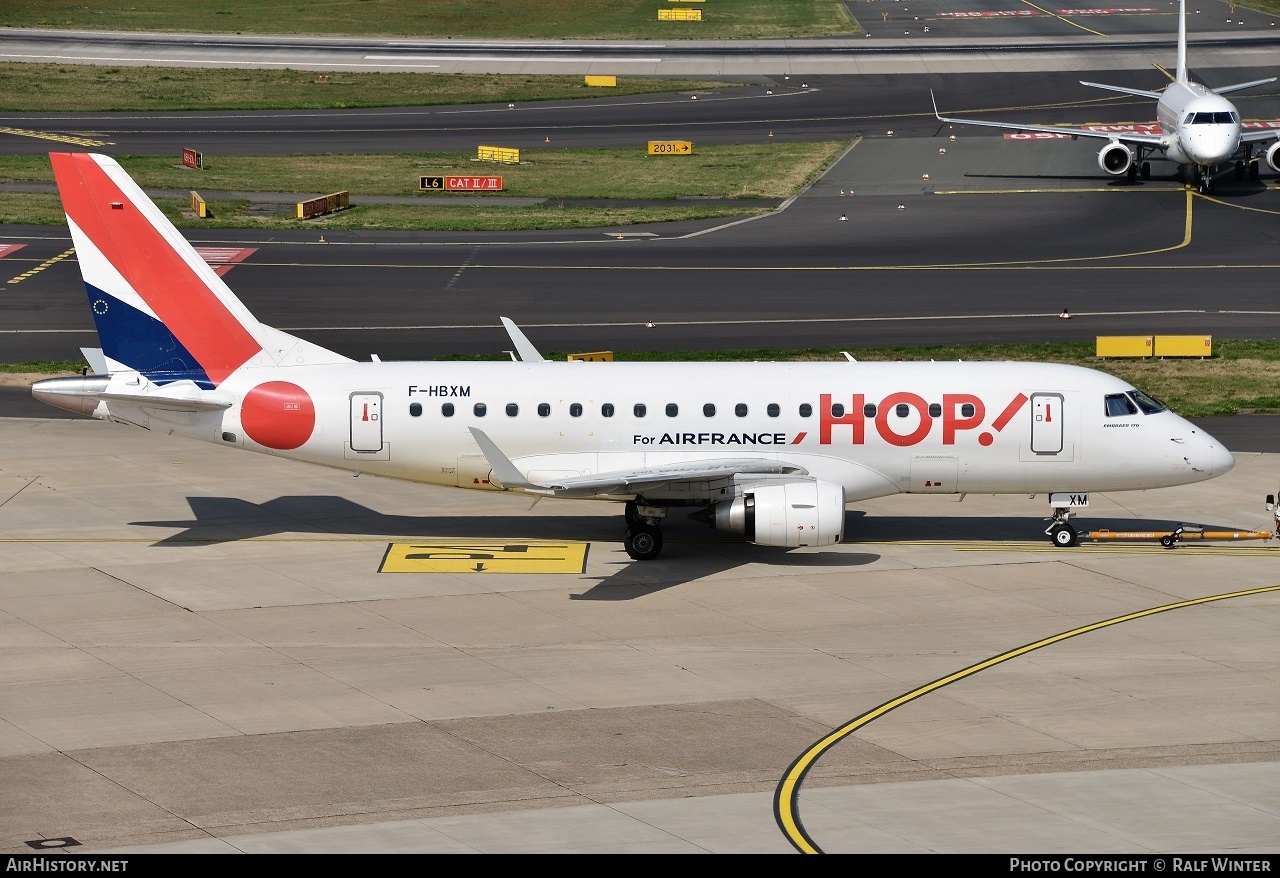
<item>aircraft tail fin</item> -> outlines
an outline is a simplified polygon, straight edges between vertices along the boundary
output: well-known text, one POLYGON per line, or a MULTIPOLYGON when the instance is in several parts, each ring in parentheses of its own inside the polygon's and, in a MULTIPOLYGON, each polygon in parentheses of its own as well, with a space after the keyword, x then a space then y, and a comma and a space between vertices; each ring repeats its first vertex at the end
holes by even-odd
POLYGON ((1178 13, 1179 19, 1175 81, 1182 83, 1188 82, 1187 55, 1186 16, 1185 0, 1179 0, 1178 13))
POLYGON ((349 362, 346 358, 261 324, 112 157, 89 153, 50 153, 50 157, 102 349, 102 357, 110 371, 138 371, 160 383, 187 379, 206 389, 215 387, 245 364, 281 365, 285 362, 349 362))

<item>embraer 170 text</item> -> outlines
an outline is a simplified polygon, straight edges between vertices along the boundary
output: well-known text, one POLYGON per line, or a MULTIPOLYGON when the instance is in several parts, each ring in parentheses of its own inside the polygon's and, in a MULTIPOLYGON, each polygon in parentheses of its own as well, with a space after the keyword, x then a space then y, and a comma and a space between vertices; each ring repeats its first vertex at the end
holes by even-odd
POLYGON ((1067 517, 1095 491, 1138 490, 1198 482, 1231 470, 1235 460, 1214 438, 1117 377, 1077 366, 1009 362, 905 362, 599 363, 546 361, 509 319, 502 318, 520 359, 498 362, 358 362, 259 322, 112 158, 87 153, 52 153, 51 159, 102 348, 84 350, 95 374, 40 380, 31 388, 35 397, 58 408, 223 445, 347 470, 438 485, 624 502, 627 552, 635 559, 655 559, 662 549, 661 521, 673 507, 693 509, 691 517, 764 546, 826 546, 843 540, 846 503, 900 493, 1050 494, 1054 521, 1046 531, 1057 545, 1073 546, 1078 538, 1067 517))
POLYGON ((1259 164, 1253 153, 1255 145, 1263 145, 1266 162, 1273 171, 1280 171, 1280 129, 1243 129, 1240 115, 1234 105, 1221 95, 1275 82, 1276 77, 1212 88, 1190 81, 1186 62, 1187 46, 1185 0, 1180 0, 1176 71, 1170 83, 1159 92, 1081 81, 1085 85, 1155 100, 1159 133, 1121 132, 1059 126, 1023 124, 943 117, 934 98, 935 116, 943 122, 1104 139, 1108 141, 1096 156, 1100 169, 1111 176, 1127 176, 1130 182, 1151 177, 1148 156, 1157 151, 1182 167, 1191 168, 1192 180, 1202 193, 1213 192, 1216 171, 1233 160, 1236 179, 1259 176, 1259 164))

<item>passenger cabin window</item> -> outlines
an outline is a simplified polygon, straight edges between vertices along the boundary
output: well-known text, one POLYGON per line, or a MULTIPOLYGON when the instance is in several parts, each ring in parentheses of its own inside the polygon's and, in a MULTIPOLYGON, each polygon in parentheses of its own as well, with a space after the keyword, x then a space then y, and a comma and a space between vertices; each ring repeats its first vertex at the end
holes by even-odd
POLYGON ((875 404, 865 404, 863 410, 864 417, 869 418, 875 418, 877 413, 877 408, 875 404))
POLYGON ((442 404, 441 409, 441 413, 443 417, 450 417, 454 416, 455 408, 453 404, 447 402, 442 404))
POLYGON ((610 418, 614 416, 615 412, 615 408, 613 404, 609 403, 606 403, 601 405, 601 415, 606 418, 610 418))
POLYGON ((812 413, 812 406, 806 403, 800 405, 798 411, 800 417, 805 418, 811 417, 812 413))
POLYGON ((665 412, 668 417, 676 417, 678 414, 678 405, 674 403, 668 403, 665 408, 665 412))
POLYGON ((576 418, 581 416, 583 412, 583 405, 576 403, 569 405, 569 412, 572 417, 576 418))
POLYGON ((633 408, 633 415, 637 418, 644 418, 647 412, 647 408, 645 404, 635 404, 633 408))
POLYGON ((830 409, 831 417, 838 418, 844 417, 845 409, 843 405, 839 403, 832 403, 830 409))
POLYGON ((716 413, 716 408, 714 404, 708 403, 703 405, 703 413, 706 418, 714 417, 716 413))
POLYGON ((519 410, 518 404, 512 403, 508 403, 505 408, 505 411, 508 417, 517 417, 519 410))
POLYGON ((473 413, 475 417, 484 417, 487 412, 487 406, 483 403, 476 403, 473 407, 473 413))
POLYGON ((961 416, 965 418, 970 418, 974 416, 975 412, 975 408, 973 404, 969 403, 964 403, 961 407, 961 416))
POLYGON ((911 408, 906 404, 899 404, 895 406, 895 414, 900 418, 904 418, 908 416, 911 408))
POLYGON ((1124 394, 1110 394, 1105 397, 1106 413, 1106 417, 1117 417, 1134 415, 1138 413, 1138 407, 1124 394))
POLYGON ((537 412, 540 417, 548 417, 551 412, 551 408, 549 404, 545 403, 540 403, 537 408, 537 412))
POLYGON ((420 403, 415 402, 410 404, 409 408, 409 412, 412 417, 420 417, 422 413, 422 407, 420 403))
POLYGON ((779 404, 772 403, 767 405, 766 412, 769 417, 774 418, 779 417, 781 410, 779 404))
POLYGON ((1166 410, 1166 406, 1157 399, 1137 390, 1131 390, 1128 395, 1138 406, 1141 411, 1146 414, 1155 414, 1166 410))
POLYGON ((748 406, 742 402, 735 405, 735 415, 738 417, 746 417, 748 414, 748 406))
POLYGON ((928 410, 930 417, 940 417, 942 413, 941 406, 940 404, 935 403, 929 405, 928 410))

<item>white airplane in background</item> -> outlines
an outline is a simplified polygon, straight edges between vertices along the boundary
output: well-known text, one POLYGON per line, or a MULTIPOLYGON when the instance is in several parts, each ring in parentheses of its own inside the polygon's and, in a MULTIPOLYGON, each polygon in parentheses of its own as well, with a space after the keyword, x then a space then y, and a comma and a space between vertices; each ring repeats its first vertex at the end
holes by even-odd
POLYGON ((941 116, 934 97, 935 116, 943 122, 999 128, 1104 139, 1108 141, 1098 153, 1097 162, 1102 171, 1113 176, 1127 175, 1129 182, 1150 178, 1148 155, 1156 151, 1181 166, 1190 167, 1197 187, 1202 193, 1213 192, 1216 170, 1234 159, 1236 179, 1259 174, 1259 166, 1253 155, 1254 144, 1271 143, 1265 149, 1265 160, 1272 170, 1280 172, 1280 130, 1270 129, 1243 130, 1240 115, 1232 103, 1221 95, 1275 82, 1276 76, 1212 89, 1190 80, 1186 62, 1187 46, 1185 0, 1180 0, 1176 74, 1160 92, 1080 81, 1084 85, 1156 100, 1156 112, 1160 133, 1120 132, 1058 126, 1008 123, 941 116))
POLYGON ((1140 490, 1202 481, 1230 470, 1235 460, 1220 442, 1126 382, 1092 369, 1054 364, 971 362, 843 362, 603 363, 546 361, 510 320, 502 317, 520 360, 503 362, 359 362, 260 323, 112 158, 89 153, 50 154, 102 349, 84 349, 95 374, 38 380, 33 396, 62 409, 238 448, 336 468, 429 484, 625 502, 626 550, 635 559, 655 559, 662 549, 661 521, 671 508, 693 508, 692 517, 763 546, 826 546, 843 540, 846 503, 900 493, 1049 494, 1054 521, 1045 531, 1058 546, 1077 543, 1068 519, 1092 491, 1140 490))

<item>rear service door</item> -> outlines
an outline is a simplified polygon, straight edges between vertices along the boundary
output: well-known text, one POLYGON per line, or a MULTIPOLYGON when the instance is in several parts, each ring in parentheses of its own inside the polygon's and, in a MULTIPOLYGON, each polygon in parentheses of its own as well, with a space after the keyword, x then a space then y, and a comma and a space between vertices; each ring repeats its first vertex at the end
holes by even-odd
POLYGON ((354 452, 377 452, 382 450, 383 442, 381 407, 383 396, 378 392, 354 392, 350 396, 351 414, 350 447, 354 452))

